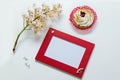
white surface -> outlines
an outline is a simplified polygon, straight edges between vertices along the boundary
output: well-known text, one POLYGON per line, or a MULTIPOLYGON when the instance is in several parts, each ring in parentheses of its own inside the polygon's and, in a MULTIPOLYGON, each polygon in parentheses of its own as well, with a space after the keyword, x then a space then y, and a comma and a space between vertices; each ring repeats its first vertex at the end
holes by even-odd
POLYGON ((45 56, 49 57, 63 63, 73 67, 77 69, 79 66, 84 53, 86 49, 84 47, 80 46, 77 45, 70 42, 68 42, 65 40, 61 39, 57 37, 52 37, 52 39, 45 53, 45 56))
POLYGON ((14 41, 18 33, 22 28, 22 19, 21 14, 26 13, 28 9, 30 9, 33 3, 37 3, 37 5, 42 3, 45 2, 51 5, 55 3, 60 2, 63 6, 63 14, 62 18, 58 21, 54 21, 52 25, 53 27, 65 32, 66 32, 75 36, 89 41, 95 43, 95 47, 91 57, 88 64, 82 80, 120 80, 120 35, 119 37, 120 31, 120 11, 119 9, 120 5, 120 1, 118 0, 58 0, 60 1, 54 0, 43 0, 2 0, 0 3, 0 80, 34 80, 32 79, 38 80, 42 79, 43 80, 80 80, 80 79, 53 68, 44 64, 36 62, 34 59, 41 44, 43 39, 43 36, 37 37, 38 36, 35 37, 32 32, 30 32, 26 31, 21 37, 18 44, 15 55, 13 55, 12 50, 12 46, 13 48, 14 41), (85 4, 92 7, 96 11, 98 16, 98 20, 96 26, 96 27, 93 32, 90 33, 85 35, 80 34, 73 30, 70 23, 68 19, 71 11, 74 7, 81 5, 85 5, 85 4), (30 64, 30 68, 25 67, 25 63, 30 64), (28 61, 25 61, 23 58, 24 56, 28 58, 28 61))

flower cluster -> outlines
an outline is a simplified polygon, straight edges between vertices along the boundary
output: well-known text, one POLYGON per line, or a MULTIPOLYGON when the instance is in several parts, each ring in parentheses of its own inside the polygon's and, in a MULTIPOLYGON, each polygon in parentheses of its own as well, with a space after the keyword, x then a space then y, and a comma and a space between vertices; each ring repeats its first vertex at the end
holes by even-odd
POLYGON ((53 5, 52 9, 48 6, 44 4, 43 3, 41 8, 39 7, 40 8, 36 8, 32 11, 33 10, 28 10, 28 15, 24 14, 26 15, 23 15, 24 25, 29 25, 29 27, 33 29, 35 34, 36 33, 39 31, 41 31, 39 30, 47 26, 47 23, 49 19, 52 19, 52 21, 55 16, 60 16, 61 12, 61 10, 62 6, 59 4, 57 4, 53 5))
POLYGON ((48 6, 44 4, 42 4, 42 7, 35 8, 32 10, 28 10, 28 14, 24 14, 23 16, 23 20, 24 26, 20 33, 18 35, 15 42, 13 49, 14 52, 19 38, 22 33, 26 30, 29 29, 29 30, 33 30, 34 32, 35 33, 36 33, 43 29, 47 26, 49 20, 53 20, 53 18, 60 16, 61 12, 62 12, 62 8, 61 4, 56 4, 51 7, 53 8, 51 8, 48 6))

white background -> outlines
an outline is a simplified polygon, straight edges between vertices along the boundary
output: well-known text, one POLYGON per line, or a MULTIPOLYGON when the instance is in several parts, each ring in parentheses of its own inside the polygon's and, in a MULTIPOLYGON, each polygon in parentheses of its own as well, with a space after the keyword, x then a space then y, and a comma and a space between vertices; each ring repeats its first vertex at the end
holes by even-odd
POLYGON ((22 19, 21 15, 27 12, 27 10, 31 8, 33 3, 37 3, 36 4, 41 6, 42 3, 45 2, 49 5, 51 5, 58 2, 62 4, 63 6, 63 13, 61 19, 58 21, 53 22, 52 26, 55 28, 75 36, 91 42, 95 43, 95 48, 90 59, 83 77, 82 80, 118 80, 120 79, 119 75, 120 75, 120 30, 120 11, 119 9, 120 5, 120 1, 118 0, 93 0, 58 0, 60 1, 54 0, 6 0, 2 0, 0 3, 0 80, 52 80, 81 80, 78 78, 70 75, 42 63, 39 63, 35 61, 35 57, 38 51, 44 37, 45 33, 41 33, 40 37, 36 36, 31 32, 26 31, 21 37, 18 43, 17 49, 15 54, 13 54, 12 49, 15 39, 17 35, 22 28, 22 19), (94 30, 91 33, 87 34, 81 34, 72 29, 72 27, 68 19, 69 19, 69 15, 72 9, 81 5, 87 5, 93 7, 96 12, 98 16, 98 20, 94 30), (25 63, 30 64, 30 68, 24 65, 27 64, 25 63), (23 58, 25 57, 29 59, 26 62, 23 58))

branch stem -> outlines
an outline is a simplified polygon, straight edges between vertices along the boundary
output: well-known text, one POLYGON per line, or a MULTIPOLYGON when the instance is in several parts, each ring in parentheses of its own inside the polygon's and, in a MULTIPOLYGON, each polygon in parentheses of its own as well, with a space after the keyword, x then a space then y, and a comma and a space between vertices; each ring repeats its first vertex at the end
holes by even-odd
POLYGON ((14 52, 15 52, 16 46, 18 42, 18 40, 20 36, 26 29, 29 25, 27 23, 26 26, 22 29, 18 35, 14 44, 13 51, 14 52))
MULTIPOLYGON (((15 53, 16 46, 18 42, 18 40, 21 34, 26 30, 29 25, 28 22, 25 27, 22 29, 18 35, 14 44, 13 51, 15 53)), ((33 21, 34 21, 40 17, 41 16, 38 16, 34 18, 33 21)))

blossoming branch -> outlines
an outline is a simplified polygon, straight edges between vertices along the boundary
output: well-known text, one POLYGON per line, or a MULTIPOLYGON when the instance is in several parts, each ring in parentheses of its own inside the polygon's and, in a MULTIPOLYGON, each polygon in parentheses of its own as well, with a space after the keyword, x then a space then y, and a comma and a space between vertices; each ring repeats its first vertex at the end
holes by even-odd
POLYGON ((51 8, 48 6, 44 4, 42 4, 42 7, 35 8, 32 10, 28 10, 28 14, 24 14, 23 16, 23 20, 24 26, 23 28, 18 35, 15 41, 13 49, 13 52, 15 52, 16 46, 18 42, 19 38, 24 31, 30 29, 28 30, 33 30, 35 34, 39 32, 41 30, 47 26, 48 22, 48 20, 53 20, 54 17, 57 17, 61 15, 62 8, 61 4, 56 4, 51 7, 53 8, 51 8))

